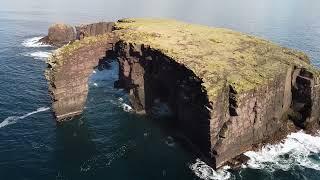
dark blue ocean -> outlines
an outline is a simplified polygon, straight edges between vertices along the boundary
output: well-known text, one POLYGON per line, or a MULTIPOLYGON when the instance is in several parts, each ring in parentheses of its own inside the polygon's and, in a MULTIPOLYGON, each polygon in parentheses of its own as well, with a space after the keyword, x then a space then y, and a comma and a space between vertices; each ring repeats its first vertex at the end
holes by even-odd
POLYGON ((187 22, 227 28, 259 36, 285 46, 306 52, 315 66, 320 67, 320 0, 244 0, 240 1, 228 0, 221 1, 216 0, 85 0, 1 0, 0 5, 0 180, 100 180, 104 179, 119 180, 155 180, 159 179, 174 180, 202 179, 209 180, 232 179, 255 180, 320 180, 320 135, 311 136, 301 132, 291 134, 282 143, 267 146, 258 152, 246 152, 250 159, 240 170, 232 170, 227 167, 214 171, 186 149, 174 136, 174 132, 165 126, 161 119, 151 119, 131 113, 126 93, 112 87, 118 75, 116 62, 112 63, 109 69, 101 71, 95 70, 90 79, 90 89, 85 110, 82 116, 70 122, 60 125, 56 124, 51 111, 46 81, 43 74, 46 67, 46 59, 55 48, 35 43, 38 39, 46 35, 48 26, 56 22, 62 22, 74 25, 100 21, 112 21, 126 17, 162 17, 179 19, 187 22))

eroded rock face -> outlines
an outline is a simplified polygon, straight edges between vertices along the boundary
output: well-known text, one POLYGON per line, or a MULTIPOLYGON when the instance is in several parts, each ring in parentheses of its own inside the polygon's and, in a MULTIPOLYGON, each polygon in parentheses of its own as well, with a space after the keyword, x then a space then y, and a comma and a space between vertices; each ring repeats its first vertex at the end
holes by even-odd
POLYGON ((40 42, 47 44, 48 44, 59 47, 70 42, 75 40, 76 36, 74 28, 72 26, 65 24, 55 24, 51 26, 48 31, 48 36, 45 37, 40 40, 40 42))
POLYGON ((48 67, 46 73, 46 77, 49 81, 49 91, 53 101, 53 110, 58 121, 62 121, 68 118, 82 113, 86 100, 88 92, 88 77, 93 73, 94 68, 98 66, 100 61, 107 56, 106 51, 113 49, 113 42, 117 42, 111 34, 98 41, 94 42, 89 40, 86 43, 82 44, 78 41, 73 43, 74 49, 61 49, 48 60, 48 67), (61 57, 63 57, 63 61, 59 61, 61 57))
MULTIPOLYGON (((120 67, 118 84, 120 84, 120 87, 128 90, 131 103, 136 111, 140 112, 144 111, 151 116, 153 108, 158 102, 168 105, 175 121, 171 123, 188 138, 206 157, 210 157, 210 131, 209 127, 210 121, 210 110, 211 106, 208 100, 206 93, 201 84, 202 82, 195 74, 183 65, 176 62, 162 53, 144 45, 135 45, 121 41, 119 41, 115 47, 119 62, 120 67)), ((212 165, 212 158, 210 162, 212 165)))
POLYGON ((206 159, 214 167, 219 167, 246 151, 259 147, 263 143, 275 142, 291 132, 301 128, 311 132, 319 128, 320 102, 319 98, 320 92, 319 71, 310 65, 308 59, 304 54, 274 45, 269 42, 245 35, 227 30, 207 28, 187 25, 180 22, 156 20, 124 20, 116 24, 115 30, 110 33, 93 37, 86 37, 60 49, 49 59, 49 64, 46 76, 49 81, 49 89, 52 95, 54 112, 58 120, 64 120, 82 112, 88 91, 88 78, 92 71, 105 56, 117 57, 119 64, 119 79, 114 86, 125 89, 129 93, 130 101, 136 112, 152 115, 154 106, 159 103, 167 104, 175 120, 173 124, 206 159), (203 45, 212 46, 201 49, 203 45), (210 37, 207 42, 206 37, 210 37))
POLYGON ((113 22, 100 22, 98 23, 88 24, 84 25, 76 26, 76 35, 77 39, 81 40, 82 39, 86 37, 92 36, 96 36, 104 34, 112 31, 115 23, 113 22))
POLYGON ((38 41, 45 44, 47 44, 52 45, 58 47, 60 47, 76 40, 80 40, 86 37, 102 35, 103 34, 111 32, 113 30, 115 23, 113 22, 98 22, 100 23, 95 23, 82 25, 73 27, 69 25, 65 24, 55 24, 50 27, 48 31, 48 35, 43 38, 38 41))

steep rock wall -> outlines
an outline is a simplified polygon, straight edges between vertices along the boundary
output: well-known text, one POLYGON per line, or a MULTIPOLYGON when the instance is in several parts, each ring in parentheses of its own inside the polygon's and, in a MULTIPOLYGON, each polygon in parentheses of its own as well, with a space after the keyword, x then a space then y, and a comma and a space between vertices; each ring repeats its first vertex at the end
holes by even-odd
POLYGON ((219 167, 246 151, 256 148, 262 144, 279 140, 292 131, 301 128, 311 132, 319 127, 319 76, 319 71, 310 66, 308 59, 304 54, 277 46, 269 42, 245 35, 227 30, 192 26, 175 21, 151 20, 124 20, 117 23, 113 32, 95 37, 86 37, 62 48, 50 58, 47 74, 55 114, 59 121, 80 113, 83 109, 88 91, 87 80, 92 71, 105 56, 117 57, 119 64, 119 79, 114 86, 125 89, 129 93, 130 101, 136 112, 152 114, 153 107, 160 103, 167 104, 175 120, 175 125, 206 158, 212 166, 219 167))
POLYGON ((72 48, 66 47, 57 51, 48 61, 48 67, 46 71, 46 77, 49 81, 49 92, 52 98, 53 106, 53 110, 58 121, 62 121, 66 118, 81 114, 85 104, 88 92, 88 77, 93 73, 94 68, 98 66, 100 61, 108 56, 108 50, 112 51, 114 46, 112 42, 116 42, 115 38, 111 34, 100 39, 100 41, 95 41, 89 38, 82 42, 74 42, 72 48))
POLYGON ((50 27, 48 31, 48 35, 39 40, 40 43, 43 43, 58 47, 61 47, 76 40, 80 40, 86 37, 102 35, 106 33, 110 33, 113 29, 115 24, 114 22, 98 22, 100 23, 85 24, 78 26, 73 27, 69 25, 65 24, 55 24, 51 26, 50 27))
POLYGON ((92 36, 96 36, 104 34, 112 31, 115 24, 114 22, 98 22, 100 23, 95 23, 82 25, 78 26, 75 27, 76 31, 76 36, 78 40, 82 39, 86 37, 92 36))

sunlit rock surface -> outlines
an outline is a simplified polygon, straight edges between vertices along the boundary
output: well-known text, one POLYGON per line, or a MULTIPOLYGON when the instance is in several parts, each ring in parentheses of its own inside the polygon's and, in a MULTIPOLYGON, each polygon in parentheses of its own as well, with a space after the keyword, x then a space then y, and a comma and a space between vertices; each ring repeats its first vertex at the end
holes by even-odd
POLYGON ((301 52, 281 47, 263 39, 226 29, 214 28, 198 25, 193 25, 173 20, 153 19, 125 19, 119 21, 104 34, 96 36, 89 36, 60 48, 49 58, 46 76, 49 82, 49 90, 52 96, 54 112, 59 122, 75 115, 81 114, 88 94, 88 78, 95 67, 109 57, 117 57, 119 64, 119 80, 115 83, 115 87, 125 89, 129 94, 131 103, 136 112, 152 114, 152 108, 160 103, 166 104, 174 118, 176 127, 206 159, 213 167, 218 167, 246 151, 253 149, 263 143, 277 141, 290 132, 300 128, 306 129, 311 132, 319 126, 319 71, 311 65, 307 56, 301 52))

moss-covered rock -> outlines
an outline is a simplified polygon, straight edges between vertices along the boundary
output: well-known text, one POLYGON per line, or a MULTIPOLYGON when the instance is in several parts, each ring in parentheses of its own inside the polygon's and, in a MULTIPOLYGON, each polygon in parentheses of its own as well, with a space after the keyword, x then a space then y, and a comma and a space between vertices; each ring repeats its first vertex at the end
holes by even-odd
POLYGON ((297 127, 307 130, 317 129, 319 125, 320 107, 320 72, 311 65, 307 56, 303 53, 279 46, 263 39, 226 29, 189 24, 173 20, 161 19, 124 19, 117 22, 113 31, 102 35, 87 37, 64 46, 59 49, 49 58, 46 76, 49 81, 49 90, 53 100, 53 109, 58 120, 62 120, 80 114, 83 110, 88 92, 88 77, 104 57, 118 57, 119 67, 119 79, 116 83, 117 87, 124 88, 129 94, 129 98, 135 110, 141 112, 151 113, 154 106, 161 102, 165 104, 174 116, 175 125, 206 158, 212 166, 219 167, 236 156, 253 148, 262 143, 275 142, 294 130, 288 126, 290 118, 297 127))
POLYGON ((211 100, 216 98, 220 89, 225 84, 220 81, 226 81, 233 86, 235 90, 239 93, 251 90, 270 81, 279 74, 287 70, 288 66, 292 66, 303 67, 318 74, 318 71, 310 65, 308 57, 303 53, 293 50, 281 47, 268 41, 249 35, 222 28, 215 28, 199 25, 192 25, 174 20, 162 19, 125 19, 117 21, 116 26, 121 40, 134 44, 143 44, 160 51, 193 71, 197 76, 201 78, 211 100))

